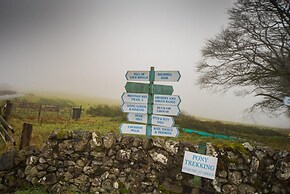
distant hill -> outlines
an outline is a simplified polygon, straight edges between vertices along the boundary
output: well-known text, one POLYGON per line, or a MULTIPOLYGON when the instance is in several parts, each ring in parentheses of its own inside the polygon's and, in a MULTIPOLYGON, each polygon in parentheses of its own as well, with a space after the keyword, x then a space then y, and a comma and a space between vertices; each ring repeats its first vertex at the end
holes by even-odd
POLYGON ((6 100, 16 98, 22 96, 24 95, 22 94, 20 94, 13 89, 9 84, 5 83, 0 83, 0 100, 6 100))
POLYGON ((12 85, 11 87, 9 84, 5 83, 0 83, 0 91, 13 91, 12 85))
POLYGON ((9 95, 17 94, 17 92, 13 91, 4 90, 0 90, 0 96, 9 95))
POLYGON ((0 83, 0 96, 9 95, 17 94, 17 92, 13 90, 11 86, 9 84, 5 83, 0 83))

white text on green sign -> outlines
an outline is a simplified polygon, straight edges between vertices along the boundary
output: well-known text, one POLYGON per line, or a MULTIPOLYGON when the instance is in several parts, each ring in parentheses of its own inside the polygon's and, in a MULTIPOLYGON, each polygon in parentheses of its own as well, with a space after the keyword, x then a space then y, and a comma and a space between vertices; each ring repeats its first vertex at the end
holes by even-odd
POLYGON ((152 135, 157 136, 173 137, 177 137, 179 135, 179 131, 177 127, 168 127, 156 126, 152 126, 152 135))
POLYGON ((122 112, 129 113, 145 113, 146 115, 147 111, 147 104, 139 104, 127 103, 123 103, 122 108, 122 112))
POLYGON ((125 75, 127 80, 134 81, 148 81, 149 79, 149 71, 127 71, 126 75, 125 75))
POLYGON ((132 124, 121 124, 120 128, 120 132, 123 134, 129 134, 144 135, 146 134, 146 125, 132 124))
POLYGON ((217 164, 218 159, 215 157, 204 155, 187 151, 185 151, 183 162, 182 171, 183 172, 198 176, 207 178, 211 179, 215 179, 217 164))
POLYGON ((178 106, 162 105, 155 105, 154 103, 153 108, 153 114, 164 115, 178 116, 180 114, 180 110, 178 106))
POLYGON ((153 103, 155 104, 166 105, 179 105, 181 101, 180 96, 176 95, 154 95, 153 103))
POLYGON ((148 99, 148 94, 140 93, 128 93, 124 92, 121 98, 122 98, 123 103, 127 102, 130 103, 147 103, 148 99))

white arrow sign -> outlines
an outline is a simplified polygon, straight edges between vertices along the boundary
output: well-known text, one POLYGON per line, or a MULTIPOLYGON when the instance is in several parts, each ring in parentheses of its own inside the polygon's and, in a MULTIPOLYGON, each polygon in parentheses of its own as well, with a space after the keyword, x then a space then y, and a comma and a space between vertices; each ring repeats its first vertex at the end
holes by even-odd
POLYGON ((290 106, 290 97, 284 97, 283 101, 284 103, 284 105, 289 106, 290 106))
POLYGON ((147 123, 148 119, 148 115, 146 114, 133 113, 129 113, 127 116, 128 121, 132 122, 147 123))
POLYGON ((146 125, 132 124, 121 124, 120 128, 120 132, 126 134, 131 134, 142 135, 146 135, 146 125))
POLYGON ((153 80, 158 81, 165 81, 178 82, 181 76, 179 72, 180 71, 155 71, 155 79, 153 80))
POLYGON ((175 106, 163 105, 153 105, 153 114, 164 115, 168 115, 177 116, 181 113, 180 112, 179 106, 175 106))
POLYGON ((173 126, 175 122, 174 123, 174 118, 166 116, 156 115, 152 115, 152 124, 155 125, 163 126, 168 127, 173 127, 173 126))
POLYGON ((127 103, 123 103, 122 106, 122 112, 129 113, 145 113, 146 115, 147 111, 147 104, 139 104, 127 103))
POLYGON ((166 127, 156 126, 152 126, 152 135, 157 136, 175 137, 177 137, 179 135, 179 131, 177 127, 166 127))
POLYGON ((133 103, 143 103, 147 104, 148 98, 148 94, 136 93, 128 93, 124 92, 121 98, 123 102, 124 104, 124 102, 133 103))
POLYGON ((179 105, 181 101, 180 96, 176 95, 154 95, 153 103, 155 104, 166 105, 179 105))
POLYGON ((125 75, 127 80, 136 81, 149 81, 149 71, 127 71, 126 75, 125 75))

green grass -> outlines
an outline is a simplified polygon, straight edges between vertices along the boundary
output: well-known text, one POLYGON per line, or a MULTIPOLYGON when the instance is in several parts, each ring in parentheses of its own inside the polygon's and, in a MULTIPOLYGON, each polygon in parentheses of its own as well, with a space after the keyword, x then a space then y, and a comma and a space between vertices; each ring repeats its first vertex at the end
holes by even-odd
MULTIPOLYGON (((33 129, 31 143, 32 144, 39 148, 47 139, 50 133, 54 130, 62 129, 73 130, 84 130, 97 131, 102 134, 106 134, 112 132, 119 134, 119 127, 121 123, 126 122, 124 115, 115 117, 103 116, 92 116, 86 112, 92 107, 97 107, 104 101, 98 101, 96 98, 95 101, 91 101, 87 98, 75 97, 77 98, 71 97, 67 99, 56 96, 49 96, 31 94, 12 101, 15 102, 30 102, 40 104, 50 104, 68 108, 59 113, 43 111, 40 119, 37 118, 38 112, 37 108, 33 110, 18 109, 16 108, 11 117, 9 123, 15 130, 14 138, 18 147, 19 145, 22 127, 24 122, 33 124, 33 129), (87 106, 83 106, 82 117, 77 121, 71 120, 71 107, 83 105, 87 103, 87 106)), ((180 135, 176 138, 167 138, 175 140, 192 143, 198 143, 202 141, 209 142, 219 145, 231 144, 233 141, 200 136, 196 134, 189 134, 182 132, 182 128, 189 128, 216 134, 227 135, 237 137, 241 140, 234 143, 240 144, 241 142, 248 141, 254 145, 266 145, 275 149, 283 150, 284 149, 290 151, 289 138, 284 134, 289 134, 289 131, 283 134, 269 128, 264 128, 245 125, 231 124, 224 123, 217 121, 203 121, 188 115, 182 114, 175 118, 176 126, 180 127, 180 135)), ((116 106, 103 106, 105 111, 108 109, 108 112, 116 112, 116 106)), ((0 150, 4 151, 8 149, 3 143, 0 146, 0 150)))
MULTIPOLYGON (((91 106, 100 104, 119 105, 121 104, 121 98, 120 100, 110 99, 98 97, 86 96, 74 94, 61 93, 43 92, 32 92, 34 93, 30 93, 23 97, 21 97, 21 99, 25 99, 31 102, 37 103, 41 101, 45 104, 48 102, 56 101, 66 103, 68 102, 73 103, 74 106, 78 106, 82 105, 82 107, 86 109, 90 107, 91 106)), ((55 102, 54 105, 56 105, 55 102)))

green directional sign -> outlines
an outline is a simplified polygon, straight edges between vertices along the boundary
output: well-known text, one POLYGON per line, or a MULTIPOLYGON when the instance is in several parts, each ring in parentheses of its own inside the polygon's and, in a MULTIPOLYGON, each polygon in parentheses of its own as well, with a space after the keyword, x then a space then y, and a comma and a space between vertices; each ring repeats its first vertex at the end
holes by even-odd
MULTIPOLYGON (((126 92, 131 93, 150 93, 150 84, 143 83, 127 82, 125 86, 126 92)), ((170 95, 173 93, 173 88, 172 86, 164 85, 159 85, 153 84, 153 94, 157 94, 170 95)))

